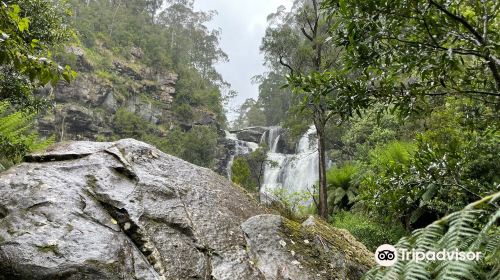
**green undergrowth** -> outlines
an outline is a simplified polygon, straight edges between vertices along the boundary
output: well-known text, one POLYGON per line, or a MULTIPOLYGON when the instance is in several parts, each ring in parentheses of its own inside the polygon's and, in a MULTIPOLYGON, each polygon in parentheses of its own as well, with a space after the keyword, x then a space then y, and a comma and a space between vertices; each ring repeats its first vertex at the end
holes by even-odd
POLYGON ((331 219, 331 224, 335 227, 348 230, 353 236, 367 247, 370 251, 374 252, 379 245, 386 244, 395 244, 400 238, 406 234, 405 230, 400 224, 388 225, 376 221, 370 218, 365 214, 352 212, 342 211, 344 212, 335 213, 331 219))

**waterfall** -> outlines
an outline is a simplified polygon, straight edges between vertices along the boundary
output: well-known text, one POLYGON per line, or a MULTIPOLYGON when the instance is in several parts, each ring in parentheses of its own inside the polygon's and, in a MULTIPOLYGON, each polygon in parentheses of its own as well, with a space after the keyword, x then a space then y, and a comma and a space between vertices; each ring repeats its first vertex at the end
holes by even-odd
POLYGON ((318 153, 315 127, 311 126, 305 134, 300 139, 297 145, 295 154, 282 154, 277 151, 278 144, 280 137, 278 128, 278 135, 271 137, 275 133, 272 128, 269 134, 269 138, 271 150, 268 154, 268 159, 277 163, 276 166, 266 165, 262 187, 263 192, 269 193, 278 188, 284 188, 290 192, 302 192, 313 186, 318 180, 318 153))
POLYGON ((276 151, 281 131, 281 127, 271 127, 268 131, 268 142, 267 144, 270 149, 271 152, 276 151))
MULTIPOLYGON (((318 162, 319 158, 315 125, 312 125, 300 139, 296 146, 295 154, 286 154, 280 152, 279 142, 282 137, 282 127, 271 127, 261 136, 260 141, 261 145, 266 144, 269 148, 267 159, 277 164, 267 164, 264 171, 263 182, 261 187, 261 191, 266 194, 272 194, 273 190, 280 188, 284 188, 290 192, 305 192, 308 188, 312 191, 312 186, 318 182, 318 162)), ((227 177, 231 178, 231 166, 236 156, 248 154, 255 150, 260 146, 256 143, 239 140, 236 134, 233 134, 226 131, 226 138, 234 143, 234 148, 230 153, 230 159, 227 165, 227 177)))
POLYGON ((248 154, 256 150, 259 146, 257 143, 249 142, 241 140, 238 139, 236 134, 225 131, 226 139, 231 140, 229 141, 234 142, 234 150, 230 152, 230 158, 227 164, 226 169, 227 176, 230 180, 231 176, 231 169, 234 159, 236 156, 248 154))

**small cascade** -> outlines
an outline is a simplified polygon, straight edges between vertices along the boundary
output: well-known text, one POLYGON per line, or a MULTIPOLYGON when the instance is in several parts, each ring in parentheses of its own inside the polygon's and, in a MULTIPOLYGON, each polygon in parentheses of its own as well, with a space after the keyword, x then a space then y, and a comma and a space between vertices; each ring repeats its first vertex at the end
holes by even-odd
POLYGON ((226 136, 226 140, 227 139, 233 142, 234 142, 234 150, 230 152, 230 158, 227 164, 226 170, 228 179, 229 178, 231 178, 231 169, 234 159, 236 156, 248 154, 256 150, 259 146, 257 143, 249 142, 241 140, 238 139, 236 134, 225 131, 226 136))
POLYGON ((271 127, 268 131, 268 139, 267 144, 271 151, 276 151, 277 146, 279 139, 281 131, 282 130, 281 127, 271 127))
MULTIPOLYGON (((276 164, 267 164, 265 168, 261 190, 265 194, 272 194, 274 189, 283 188, 287 190, 291 193, 296 192, 303 192, 309 189, 312 191, 312 186, 316 184, 318 180, 318 162, 319 158, 315 125, 312 125, 300 139, 296 146, 294 154, 286 154, 280 147, 280 139, 282 139, 282 128, 277 126, 269 128, 260 138, 260 145, 267 145, 270 148, 266 158, 276 164)), ((260 146, 256 143, 239 140, 236 134, 230 133, 226 131, 226 138, 235 143, 234 148, 230 153, 230 159, 227 166, 227 177, 231 178, 231 166, 236 156, 248 154, 255 150, 260 146)))
POLYGON ((312 125, 305 134, 301 138, 297 146, 295 154, 282 154, 277 151, 278 143, 280 137, 279 133, 275 138, 270 136, 274 134, 270 130, 269 138, 271 150, 268 154, 268 159, 277 163, 275 166, 267 165, 265 169, 263 184, 261 188, 263 192, 269 193, 278 188, 284 188, 291 192, 302 192, 313 186, 318 180, 318 154, 316 136, 316 129, 312 125))

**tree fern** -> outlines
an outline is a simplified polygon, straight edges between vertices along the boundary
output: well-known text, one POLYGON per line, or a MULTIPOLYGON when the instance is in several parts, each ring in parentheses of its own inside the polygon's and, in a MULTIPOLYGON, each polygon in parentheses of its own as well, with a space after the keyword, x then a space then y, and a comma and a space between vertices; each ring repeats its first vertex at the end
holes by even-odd
POLYGON ((5 167, 20 160, 24 154, 44 147, 53 142, 52 138, 45 140, 41 140, 36 132, 33 131, 34 114, 30 114, 23 112, 11 112, 9 109, 10 106, 8 102, 0 102, 0 168, 5 167))
POLYGON ((410 236, 402 238, 395 246, 398 250, 432 251, 437 252, 443 250, 450 252, 456 250, 483 253, 480 261, 419 261, 398 260, 394 266, 388 267, 377 267, 371 270, 365 275, 365 279, 434 279, 445 280, 468 279, 475 280, 479 279, 492 280, 500 280, 500 230, 498 226, 500 219, 500 208, 497 204, 500 200, 500 191, 469 205, 460 211, 451 214, 433 223, 425 228, 414 231, 410 236))

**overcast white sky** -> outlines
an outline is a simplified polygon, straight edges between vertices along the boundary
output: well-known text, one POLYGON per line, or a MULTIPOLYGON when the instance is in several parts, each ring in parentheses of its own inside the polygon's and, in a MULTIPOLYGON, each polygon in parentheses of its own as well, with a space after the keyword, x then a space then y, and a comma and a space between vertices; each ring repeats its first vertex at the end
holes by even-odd
MULTIPOLYGON (((221 28, 221 47, 228 54, 230 61, 216 66, 217 70, 221 73, 225 80, 231 83, 233 89, 238 92, 238 96, 231 101, 228 109, 238 108, 248 97, 256 98, 258 95, 258 86, 251 83, 251 78, 256 75, 261 74, 266 70, 263 65, 263 57, 260 53, 259 48, 267 26, 267 15, 276 11, 280 5, 285 5, 288 9, 292 4, 293 0, 195 0, 195 9, 204 11, 211 10, 216 10, 218 14, 207 27, 215 29, 221 28)), ((228 117, 232 120, 235 116, 229 111, 228 117)))

